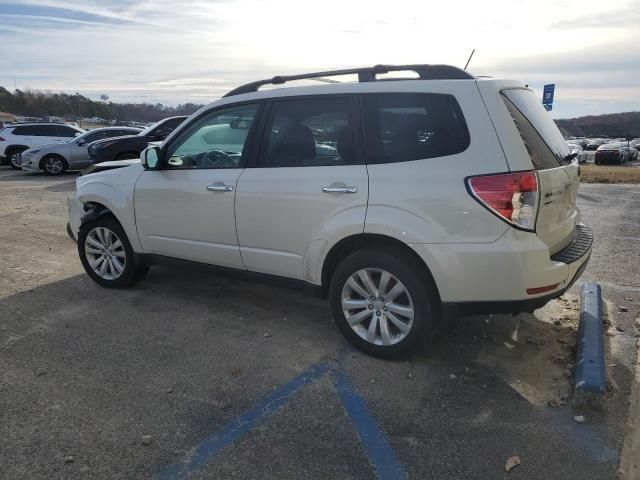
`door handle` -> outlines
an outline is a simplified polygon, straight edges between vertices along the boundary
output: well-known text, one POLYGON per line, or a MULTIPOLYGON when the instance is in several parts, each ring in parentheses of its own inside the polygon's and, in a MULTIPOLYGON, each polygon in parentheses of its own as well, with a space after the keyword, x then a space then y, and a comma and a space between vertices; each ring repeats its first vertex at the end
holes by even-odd
POLYGON ((328 186, 322 187, 322 192, 327 193, 346 193, 350 194, 357 193, 358 189, 357 187, 353 186, 348 186, 344 185, 346 186, 328 186))
POLYGON ((217 183, 210 185, 206 186, 207 190, 212 191, 229 192, 233 191, 233 186, 224 184, 221 182, 217 182, 217 183))

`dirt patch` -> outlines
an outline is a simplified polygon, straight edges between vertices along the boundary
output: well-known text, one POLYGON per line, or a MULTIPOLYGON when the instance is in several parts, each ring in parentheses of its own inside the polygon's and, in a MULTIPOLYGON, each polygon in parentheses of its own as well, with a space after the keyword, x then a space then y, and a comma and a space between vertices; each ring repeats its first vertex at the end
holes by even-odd
POLYGON ((466 320, 454 332, 461 337, 457 341, 465 343, 468 347, 467 352, 474 362, 491 367, 509 385, 532 404, 556 407, 570 403, 575 357, 576 334, 579 321, 579 300, 577 296, 567 295, 551 302, 542 309, 536 311, 534 315, 526 314, 515 316, 491 315, 482 319, 477 317, 466 320))
POLYGON ((640 168, 636 167, 614 166, 590 165, 583 165, 581 168, 581 182, 586 183, 615 183, 636 184, 640 183, 640 168))

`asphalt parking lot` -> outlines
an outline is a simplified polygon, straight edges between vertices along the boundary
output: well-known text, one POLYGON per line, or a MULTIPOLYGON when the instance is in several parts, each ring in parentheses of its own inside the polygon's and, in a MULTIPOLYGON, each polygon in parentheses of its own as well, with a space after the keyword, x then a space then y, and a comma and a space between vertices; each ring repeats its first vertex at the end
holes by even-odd
POLYGON ((570 389, 579 284, 563 299, 532 315, 470 317, 405 361, 392 362, 373 359, 351 349, 333 325, 325 303, 294 290, 215 273, 204 267, 165 266, 153 268, 146 280, 127 291, 110 291, 97 286, 83 272, 73 242, 66 236, 66 196, 74 187, 74 175, 52 178, 0 168, 0 478, 279 478, 334 479, 399 478, 449 478, 605 479, 617 476, 636 352, 634 320, 640 313, 640 185, 582 185, 578 200, 585 222, 592 225, 597 243, 582 281, 600 281, 608 306, 607 359, 610 390, 601 409, 582 409, 571 405, 570 389), (521 465, 506 473, 505 462, 518 455, 521 465), (574 415, 585 415, 584 424, 574 422, 574 415))

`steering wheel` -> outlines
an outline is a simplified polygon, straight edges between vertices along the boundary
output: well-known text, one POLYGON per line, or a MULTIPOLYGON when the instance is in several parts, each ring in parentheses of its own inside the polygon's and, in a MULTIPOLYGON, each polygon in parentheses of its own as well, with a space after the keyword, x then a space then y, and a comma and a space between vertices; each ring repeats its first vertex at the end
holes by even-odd
POLYGON ((236 166, 236 161, 230 155, 223 151, 219 150, 212 150, 207 152, 203 152, 198 160, 206 164, 207 167, 214 168, 231 168, 236 166))

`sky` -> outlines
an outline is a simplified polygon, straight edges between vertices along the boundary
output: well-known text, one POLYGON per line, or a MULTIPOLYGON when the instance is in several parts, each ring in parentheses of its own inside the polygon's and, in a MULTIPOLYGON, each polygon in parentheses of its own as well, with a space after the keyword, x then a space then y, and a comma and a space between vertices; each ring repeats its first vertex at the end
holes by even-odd
POLYGON ((104 93, 116 102, 209 103, 240 84, 281 74, 380 64, 445 63, 463 67, 472 49, 477 49, 469 67, 471 74, 510 78, 526 83, 540 94, 545 83, 556 83, 553 117, 559 118, 640 110, 640 0, 439 0, 324 0, 313 2, 301 0, 110 0, 92 1, 68 0, 0 0, 0 84, 8 89, 32 89, 80 93, 96 100, 104 93))

